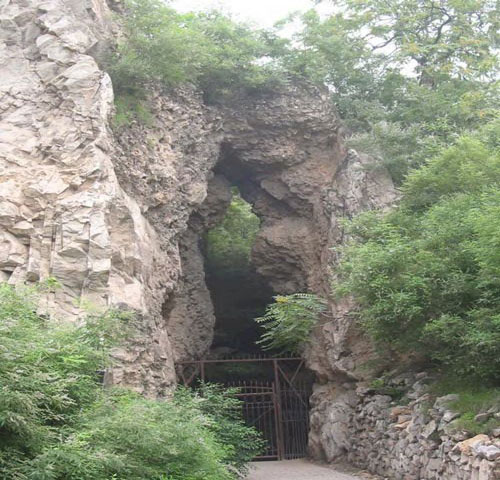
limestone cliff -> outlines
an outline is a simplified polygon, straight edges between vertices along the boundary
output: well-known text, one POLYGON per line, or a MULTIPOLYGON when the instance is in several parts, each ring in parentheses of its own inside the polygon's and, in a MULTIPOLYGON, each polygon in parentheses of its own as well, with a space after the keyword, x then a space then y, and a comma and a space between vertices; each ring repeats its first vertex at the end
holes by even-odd
MULTIPOLYGON (((148 127, 137 124, 113 133, 110 124, 113 107, 113 90, 108 74, 100 70, 94 58, 114 34, 108 7, 103 0, 76 2, 59 0, 1 2, 1 64, 0 209, 0 267, 2 278, 12 283, 40 281, 54 276, 63 286, 43 302, 53 314, 76 319, 83 313, 78 303, 83 299, 100 307, 121 306, 138 312, 140 334, 116 354, 122 365, 114 369, 111 381, 126 384, 146 393, 162 393, 176 381, 172 361, 203 355, 211 343, 214 313, 204 281, 203 263, 197 242, 200 234, 221 216, 229 199, 229 184, 237 184, 263 221, 252 257, 257 268, 278 293, 309 290, 327 295, 331 246, 343 241, 338 219, 359 210, 389 203, 395 198, 387 174, 365 168, 368 160, 346 150, 339 133, 339 123, 325 91, 301 84, 257 95, 241 96, 226 103, 208 108, 194 89, 183 88, 167 94, 152 90, 149 98, 154 120, 148 127)), ((319 328, 308 356, 312 368, 325 379, 354 368, 357 340, 346 321, 331 321, 319 328)))

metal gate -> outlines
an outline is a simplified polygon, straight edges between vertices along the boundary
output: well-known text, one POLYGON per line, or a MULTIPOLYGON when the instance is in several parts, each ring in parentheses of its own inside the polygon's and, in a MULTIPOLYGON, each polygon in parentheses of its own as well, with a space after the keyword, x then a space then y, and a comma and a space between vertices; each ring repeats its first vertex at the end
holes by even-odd
POLYGON ((219 365, 258 363, 266 365, 269 375, 269 379, 250 380, 246 379, 234 379, 230 381, 219 382, 228 387, 236 387, 240 390, 237 395, 243 402, 243 414, 247 424, 253 426, 260 432, 267 443, 266 450, 256 459, 292 459, 306 456, 309 425, 309 399, 311 392, 311 382, 301 378, 304 371, 304 361, 299 358, 289 357, 277 358, 255 357, 181 362, 176 365, 179 380, 186 386, 192 385, 195 380, 211 381, 210 366, 219 365))

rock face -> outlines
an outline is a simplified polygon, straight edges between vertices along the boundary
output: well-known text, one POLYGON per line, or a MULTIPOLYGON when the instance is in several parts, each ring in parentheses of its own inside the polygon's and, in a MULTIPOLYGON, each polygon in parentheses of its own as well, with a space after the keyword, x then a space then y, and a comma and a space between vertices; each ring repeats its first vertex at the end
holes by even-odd
POLYGON ((142 391, 165 388, 173 383, 173 366, 166 354, 170 347, 168 338, 154 320, 158 294, 163 297, 169 276, 160 267, 173 261, 161 250, 158 234, 143 216, 136 200, 127 195, 118 182, 114 168, 115 141, 108 127, 108 120, 112 109, 113 93, 109 77, 99 69, 91 54, 99 49, 101 35, 110 30, 109 13, 105 4, 97 1, 1 1, 0 6, 0 110, 1 114, 0 141, 0 268, 3 279, 13 283, 42 281, 50 277, 56 277, 63 286, 43 302, 50 311, 66 318, 75 318, 82 312, 77 303, 81 298, 98 306, 123 305, 136 310, 143 319, 141 327, 145 333, 137 344, 120 354, 124 366, 116 368, 115 380, 127 383, 142 391))
MULTIPOLYGON (((199 236, 221 216, 229 200, 229 184, 237 184, 263 221, 253 255, 258 270, 279 293, 309 290, 325 294, 328 290, 329 247, 342 239, 338 217, 392 201, 394 196, 387 174, 363 169, 364 159, 342 146, 338 121, 325 92, 306 85, 236 99, 219 106, 206 107, 198 93, 187 87, 165 95, 152 91, 149 100, 154 122, 147 127, 136 124, 113 133, 110 127, 113 93, 109 76, 99 69, 94 57, 114 33, 106 3, 102 0, 75 2, 61 0, 4 2, 0 4, 1 37, 0 64, 2 68, 0 108, 2 119, 0 142, 0 273, 9 283, 38 282, 54 276, 63 286, 41 303, 53 314, 74 319, 82 316, 81 299, 100 307, 119 306, 137 311, 139 330, 137 337, 115 354, 121 363, 109 377, 109 381, 126 384, 148 394, 162 394, 176 381, 172 361, 203 355, 211 344, 214 319, 212 305, 204 282, 203 259, 198 245, 199 236)), ((338 369, 331 361, 319 362, 331 346, 320 339, 309 356, 313 368, 327 379, 338 369)), ((334 340, 337 355, 356 347, 334 340)))
POLYGON ((348 384, 318 388, 313 398, 314 412, 311 418, 312 428, 317 433, 310 438, 310 445, 317 455, 329 461, 347 460, 351 463, 387 477, 395 479, 452 480, 492 480, 500 477, 500 439, 481 434, 467 439, 467 433, 460 431, 454 420, 460 415, 452 410, 453 401, 457 400, 457 395, 434 398, 427 391, 426 378, 419 375, 406 374, 393 378, 385 387, 386 391, 378 392, 370 388, 355 387, 348 384), (393 399, 405 394, 401 400, 393 399))

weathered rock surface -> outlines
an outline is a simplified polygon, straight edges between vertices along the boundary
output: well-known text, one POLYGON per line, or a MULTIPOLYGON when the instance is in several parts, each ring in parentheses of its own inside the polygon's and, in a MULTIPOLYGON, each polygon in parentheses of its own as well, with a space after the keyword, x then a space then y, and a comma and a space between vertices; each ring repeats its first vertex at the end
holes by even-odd
POLYGON ((154 318, 168 284, 168 275, 164 267, 173 261, 161 250, 158 234, 144 217, 136 200, 127 195, 118 183, 113 162, 115 141, 108 127, 113 98, 111 80, 98 66, 91 54, 98 50, 100 41, 110 31, 109 12, 104 2, 86 0, 80 1, 4 1, 0 2, 0 66, 2 73, 0 77, 0 210, 0 268, 3 278, 11 283, 42 281, 49 277, 56 277, 63 286, 43 302, 50 311, 69 319, 82 314, 78 304, 80 298, 102 307, 121 305, 136 310, 143 320, 141 338, 125 352, 117 352, 123 363, 114 372, 115 381, 122 381, 141 391, 162 391, 174 382, 173 364, 166 353, 170 350, 168 337, 154 318))
MULTIPOLYGON (((279 91, 234 99, 225 105, 206 107, 198 93, 186 87, 166 95, 151 91, 150 104, 154 120, 147 128, 136 123, 113 134, 110 128, 113 94, 109 77, 100 70, 93 56, 113 33, 104 1, 67 2, 27 0, 1 3, 2 35, 1 63, 3 68, 0 107, 2 113, 0 206, 0 268, 3 279, 16 283, 56 277, 63 286, 42 303, 52 312, 73 319, 83 314, 77 303, 82 299, 103 307, 118 305, 135 310, 140 318, 140 330, 134 345, 116 352, 123 365, 115 369, 109 380, 125 383, 145 392, 161 392, 174 382, 173 361, 203 355, 210 345, 214 319, 211 302, 205 285, 202 256, 197 244, 200 234, 220 217, 228 201, 228 182, 239 186, 244 196, 253 203, 263 225, 252 256, 258 271, 281 293, 305 290, 328 292, 328 265, 331 255, 329 247, 342 239, 339 217, 393 201, 394 195, 386 172, 369 172, 364 158, 345 150, 338 131, 340 125, 324 90, 299 84, 279 91), (207 198, 209 182, 214 193, 207 198), (218 181, 212 181, 216 169, 218 181)), ((340 331, 326 343, 324 332, 338 328, 331 320, 320 329, 310 356, 312 367, 327 378, 339 369, 351 368, 334 359, 336 355, 347 359, 357 347, 340 331)))

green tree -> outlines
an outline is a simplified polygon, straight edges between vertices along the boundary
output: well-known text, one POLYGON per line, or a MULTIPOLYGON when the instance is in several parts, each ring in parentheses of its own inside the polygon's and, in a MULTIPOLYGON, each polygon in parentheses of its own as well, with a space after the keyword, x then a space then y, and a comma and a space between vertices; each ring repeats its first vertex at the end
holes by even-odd
POLYGON ((325 83, 331 87, 333 100, 351 132, 350 145, 373 155, 378 161, 388 167, 397 183, 401 183, 409 169, 422 165, 442 147, 456 140, 460 134, 480 127, 497 116, 498 96, 498 63, 496 50, 498 46, 498 11, 496 2, 489 0, 454 2, 447 0, 410 0, 368 1, 344 0, 336 4, 336 13, 323 19, 314 10, 302 16, 303 28, 295 35, 293 47, 282 53, 283 60, 290 71, 325 83))
POLYGON ((354 240, 344 250, 340 271, 342 279, 336 290, 341 294, 352 294, 360 305, 358 315, 362 324, 381 346, 403 352, 415 352, 434 361, 456 375, 473 376, 494 382, 500 381, 500 299, 498 286, 500 218, 500 159, 498 145, 493 146, 483 133, 473 137, 462 136, 455 146, 449 148, 409 175, 402 188, 404 194, 400 207, 389 213, 370 212, 357 217, 349 227, 354 240))
POLYGON ((264 330, 260 340, 256 343, 262 344, 265 350, 274 350, 281 353, 288 352, 294 354, 301 354, 314 326, 319 319, 320 315, 326 311, 327 305, 325 301, 314 294, 299 293, 284 296, 278 295, 274 297, 274 303, 268 305, 263 316, 255 319, 257 323, 261 324, 264 330))
POLYGON ((335 4, 341 11, 340 16, 350 34, 365 41, 371 50, 381 57, 387 67, 409 68, 414 71, 420 84, 433 85, 443 79, 453 78, 474 79, 482 77, 493 77, 498 61, 495 49, 499 43, 498 29, 499 25, 498 6, 496 0, 464 0, 460 1, 440 0, 371 0, 365 1, 343 0, 335 4))

